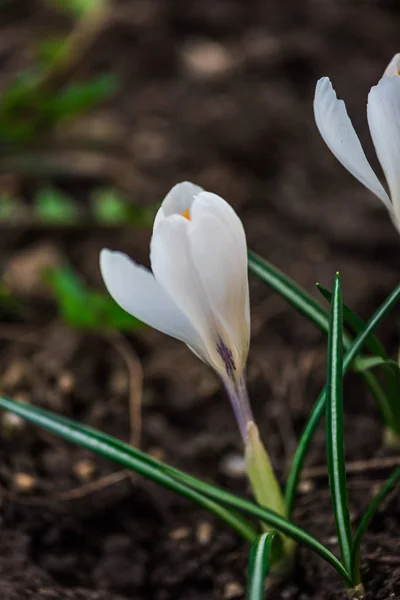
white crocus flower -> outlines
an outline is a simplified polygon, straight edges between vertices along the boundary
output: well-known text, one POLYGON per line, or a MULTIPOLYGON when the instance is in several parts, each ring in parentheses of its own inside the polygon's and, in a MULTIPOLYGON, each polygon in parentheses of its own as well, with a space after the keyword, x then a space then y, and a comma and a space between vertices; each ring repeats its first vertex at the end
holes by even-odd
POLYGON ((370 165, 348 115, 343 101, 338 99, 330 81, 326 76, 317 82, 314 103, 314 111, 316 123, 324 140, 332 152, 342 165, 383 202, 387 208, 395 226, 400 234, 400 75, 400 55, 396 54, 389 64, 380 82, 369 91, 367 110, 368 123, 371 135, 379 161, 384 172, 390 193, 390 198, 370 165))
POLYGON ((110 294, 123 309, 152 327, 184 342, 199 357, 214 369, 221 378, 230 396, 243 438, 246 439, 248 424, 252 419, 244 378, 250 335, 249 293, 247 269, 247 249, 245 233, 241 221, 231 206, 220 197, 187 181, 173 187, 164 200, 155 218, 150 249, 151 271, 133 261, 126 254, 103 249, 100 261, 103 278, 110 294))

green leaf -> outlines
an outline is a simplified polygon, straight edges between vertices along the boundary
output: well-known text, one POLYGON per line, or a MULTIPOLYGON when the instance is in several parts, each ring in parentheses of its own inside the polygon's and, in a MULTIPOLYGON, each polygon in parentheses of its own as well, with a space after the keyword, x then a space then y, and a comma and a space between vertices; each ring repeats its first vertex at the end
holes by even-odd
POLYGON ((47 2, 53 6, 56 10, 62 11, 75 17, 81 17, 85 15, 96 11, 105 6, 105 0, 62 0, 62 2, 59 0, 47 0, 47 2))
POLYGON ((118 85, 118 81, 116 76, 112 74, 106 74, 84 83, 76 83, 72 84, 44 100, 41 108, 44 114, 53 121, 57 121, 84 113, 96 106, 114 94, 118 85))
POLYGON ((130 220, 130 216, 129 207, 127 203, 116 191, 111 188, 97 190, 92 197, 92 209, 95 220, 100 224, 106 226, 111 226, 128 224, 130 220))
POLYGON ((39 190, 35 198, 35 212, 38 219, 43 223, 47 225, 67 225, 74 224, 79 221, 80 215, 80 210, 69 196, 54 188, 44 188, 39 190))
POLYGON ((252 543, 258 534, 248 522, 233 511, 228 511, 222 506, 188 486, 175 480, 168 474, 168 470, 162 464, 141 452, 111 437, 57 415, 53 415, 48 411, 26 405, 27 410, 23 410, 23 405, 15 401, 0 397, 0 407, 21 417, 31 423, 37 425, 54 433, 59 437, 109 459, 134 471, 187 498, 213 513, 224 521, 236 531, 245 540, 252 543))
POLYGON ((351 557, 352 537, 347 492, 343 429, 343 349, 342 345, 343 323, 342 294, 339 274, 336 274, 330 316, 330 323, 328 337, 326 396, 326 439, 327 459, 331 496, 337 532, 343 564, 349 572, 351 568, 351 557))
POLYGON ((277 536, 277 532, 270 532, 259 535, 252 544, 249 560, 248 577, 247 600, 264 600, 265 596, 265 581, 269 573, 272 561, 273 543, 277 536))
POLYGON ((128 203, 117 191, 112 188, 100 188, 93 193, 91 206, 93 214, 96 221, 101 225, 105 226, 126 225, 130 225, 138 227, 152 227, 154 219, 159 207, 159 203, 149 207, 136 205, 128 203))
MULTIPOLYGON (((19 416, 29 422, 45 429, 68 441, 102 456, 136 472, 168 489, 173 491, 197 503, 204 502, 203 495, 215 502, 208 510, 216 511, 216 503, 221 510, 221 504, 271 525, 278 531, 313 550, 330 564, 340 574, 346 585, 351 585, 351 580, 347 571, 338 559, 317 540, 284 518, 269 510, 195 478, 155 460, 145 453, 103 433, 42 409, 0 397, 0 407, 19 416)), ((246 539, 253 542, 255 537, 252 529, 246 533, 246 539)), ((229 516, 225 512, 219 515, 225 520, 229 520, 229 516)))
MULTIPOLYGON (((301 470, 311 441, 325 410, 326 392, 326 388, 324 388, 313 408, 303 433, 298 443, 292 462, 286 484, 285 493, 285 501, 289 518, 292 513, 298 481, 299 481, 301 470)), ((400 285, 398 285, 378 309, 367 323, 365 328, 353 341, 347 349, 343 363, 343 372, 347 371, 354 360, 361 352, 367 338, 374 330, 383 318, 389 313, 400 297, 400 285)))
POLYGON ((360 552, 362 539, 368 527, 376 513, 380 505, 394 488, 400 480, 400 467, 398 467, 386 481, 373 499, 363 517, 354 537, 352 548, 351 561, 351 571, 353 575, 353 580, 359 572, 360 564, 360 552))
POLYGON ((388 359, 384 359, 378 356, 364 357, 358 360, 353 367, 356 371, 362 372, 365 379, 371 391, 378 400, 378 407, 381 413, 387 428, 391 430, 396 434, 400 434, 400 369, 398 365, 395 361, 388 359), (383 390, 379 383, 376 385, 377 380, 369 371, 374 368, 380 368, 384 374, 385 384, 383 390))
POLYGON ((379 356, 370 356, 366 357, 361 357, 358 359, 352 369, 356 372, 362 372, 370 370, 378 366, 385 364, 386 360, 379 356))
POLYGON ((143 326, 141 322, 123 310, 108 294, 90 291, 72 269, 68 267, 63 267, 56 269, 48 270, 46 274, 46 280, 53 292, 62 318, 69 325, 78 328, 96 330, 115 329, 125 331, 135 330, 143 326))
POLYGON ((280 295, 293 307, 301 314, 306 317, 323 332, 327 333, 329 329, 329 314, 319 303, 319 302, 304 290, 295 282, 273 265, 250 250, 248 252, 248 264, 249 270, 280 295))
POLYGON ((40 41, 36 50, 38 60, 43 63, 47 67, 58 61, 60 57, 63 53, 65 45, 65 39, 61 37, 53 36, 40 41))
MULTIPOLYGON (((343 315, 345 324, 355 333, 357 334, 365 328, 365 322, 349 309, 344 303, 343 308, 343 315)), ((386 352, 376 336, 374 335, 369 335, 365 342, 365 347, 373 354, 375 354, 385 359, 388 359, 386 352)), ((331 303, 332 294, 328 290, 318 283, 317 284, 317 288, 328 302, 331 303)))

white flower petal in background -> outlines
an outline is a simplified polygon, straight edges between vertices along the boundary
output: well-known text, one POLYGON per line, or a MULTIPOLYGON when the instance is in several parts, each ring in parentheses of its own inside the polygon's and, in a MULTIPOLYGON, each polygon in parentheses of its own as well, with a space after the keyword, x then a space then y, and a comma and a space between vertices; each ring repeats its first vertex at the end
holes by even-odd
POLYGON ((377 155, 389 186, 393 209, 395 214, 397 223, 400 223, 400 76, 390 77, 384 76, 376 86, 372 87, 368 97, 367 111, 369 127, 377 155))
POLYGON ((316 123, 322 137, 332 152, 342 165, 365 186, 383 201, 387 208, 391 210, 391 204, 388 196, 369 163, 349 117, 343 100, 338 100, 329 78, 325 77, 317 82, 314 101, 314 111, 316 123))
POLYGON ((136 264, 124 253, 103 249, 100 256, 100 262, 101 272, 108 291, 113 298, 124 310, 150 326, 160 331, 196 347, 201 347, 202 342, 195 329, 184 314, 180 311, 167 293, 155 279, 152 273, 144 267, 136 264))

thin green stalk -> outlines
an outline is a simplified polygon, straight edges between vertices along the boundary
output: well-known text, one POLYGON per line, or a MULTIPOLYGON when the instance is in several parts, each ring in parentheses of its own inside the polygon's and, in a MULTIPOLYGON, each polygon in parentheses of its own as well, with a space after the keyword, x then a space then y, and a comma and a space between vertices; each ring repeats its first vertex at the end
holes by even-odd
MULTIPOLYGON (((273 265, 250 250, 248 252, 248 264, 249 270, 275 291, 300 313, 327 335, 329 327, 329 313, 321 306, 317 300, 289 277, 273 265)), ((374 378, 374 385, 370 386, 366 381, 370 391, 373 395, 379 407, 384 393, 378 381, 375 376, 371 374, 369 378, 369 382, 374 378)), ((352 339, 345 331, 343 337, 343 344, 346 349, 350 346, 352 339)), ((350 325, 357 333, 357 324, 360 328, 360 319, 354 316, 350 325)), ((368 336, 365 340, 365 346, 371 345, 380 345, 378 341, 368 336)), ((361 377, 365 380, 365 376, 361 372, 361 377)), ((320 287, 321 294, 324 288, 320 287)))
MULTIPOLYGON (((345 304, 343 304, 343 315, 344 323, 353 330, 355 334, 358 334, 364 330, 366 323, 345 304)), ((388 355, 378 339, 375 335, 371 334, 365 339, 365 348, 373 354, 377 355, 386 360, 388 359, 388 355)), ((332 298, 332 293, 322 286, 321 284, 317 283, 317 288, 326 300, 330 303, 332 298)))
POLYGON ((368 371, 363 372, 364 379, 369 389, 375 398, 379 398, 378 405, 379 411, 380 411, 384 422, 387 428, 391 431, 396 432, 399 436, 400 432, 400 421, 395 411, 399 412, 399 403, 398 398, 393 399, 397 402, 397 406, 394 406, 388 397, 383 391, 376 378, 372 373, 368 371))
POLYGON ((278 531, 313 550, 331 565, 342 578, 346 585, 351 584, 351 580, 348 572, 339 560, 317 540, 295 525, 279 515, 270 510, 260 507, 255 504, 216 487, 203 482, 174 468, 169 467, 147 455, 143 452, 98 431, 74 422, 66 418, 55 415, 48 411, 0 397, 0 408, 18 415, 29 422, 45 429, 66 440, 89 450, 136 472, 168 489, 198 503, 198 495, 194 496, 190 492, 195 491, 222 505, 233 509, 271 525, 278 531))
MULTIPOLYGON (((285 500, 288 518, 290 519, 293 509, 297 486, 300 476, 301 471, 311 440, 322 417, 325 410, 326 388, 324 388, 313 408, 303 433, 299 441, 293 458, 286 485, 285 492, 285 500)), ((361 352, 367 337, 390 311, 400 298, 400 283, 378 309, 368 322, 365 328, 355 339, 348 348, 343 360, 343 372, 347 371, 356 356, 361 352)))
POLYGON ((152 459, 140 463, 140 458, 136 461, 132 457, 125 462, 117 459, 123 454, 123 446, 130 447, 122 443, 117 444, 113 448, 112 438, 103 434, 96 436, 96 431, 64 418, 46 411, 33 407, 26 406, 28 411, 23 410, 23 405, 11 400, 0 397, 0 407, 13 413, 18 414, 27 421, 44 428, 73 443, 85 447, 93 452, 123 465, 136 471, 145 477, 152 479, 161 485, 189 499, 217 516, 238 533, 245 541, 252 543, 258 534, 252 525, 234 511, 228 510, 208 497, 185 484, 174 479, 163 466, 152 459))
POLYGON ((249 270, 280 295, 294 308, 301 314, 307 318, 323 332, 327 334, 329 327, 329 314, 320 304, 317 300, 302 288, 293 280, 273 265, 249 249, 248 254, 248 266, 249 270))
MULTIPOLYGON (((258 429, 254 422, 250 422, 248 425, 245 447, 245 463, 248 476, 255 499, 259 505, 265 507, 286 518, 286 513, 282 491, 265 448, 260 438, 258 429)), ((274 554, 274 564, 281 563, 283 569, 288 571, 293 561, 293 555, 295 550, 295 546, 292 539, 284 538, 279 550, 274 554)), ((264 531, 271 531, 269 526, 263 525, 264 531)))
POLYGON ((330 324, 328 338, 326 396, 326 438, 327 460, 332 503, 342 560, 345 567, 350 573, 351 565, 351 558, 352 536, 347 491, 343 428, 343 371, 342 367, 343 359, 342 335, 343 319, 342 298, 340 276, 336 274, 330 314, 330 324))
POLYGON ((363 517, 354 537, 351 556, 351 567, 352 577, 355 578, 360 569, 360 552, 361 542, 364 535, 379 506, 393 489, 400 480, 400 466, 393 473, 386 481, 380 490, 373 499, 363 517))
POLYGON ((272 562, 273 544, 277 534, 276 532, 270 532, 259 535, 252 544, 249 560, 248 575, 247 600, 264 600, 265 596, 265 584, 266 578, 269 574, 272 562))

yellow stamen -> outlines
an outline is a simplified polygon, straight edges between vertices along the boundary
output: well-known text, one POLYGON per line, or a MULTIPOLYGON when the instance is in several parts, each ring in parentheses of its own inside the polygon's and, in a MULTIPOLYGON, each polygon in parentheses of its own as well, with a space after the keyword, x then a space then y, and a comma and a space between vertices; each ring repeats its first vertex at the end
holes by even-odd
POLYGON ((191 218, 189 214, 189 209, 187 208, 182 215, 185 218, 190 221, 191 221, 191 218))

